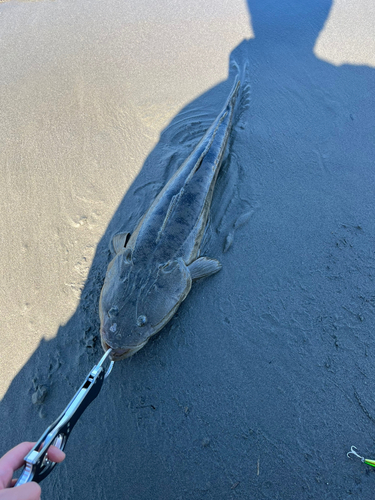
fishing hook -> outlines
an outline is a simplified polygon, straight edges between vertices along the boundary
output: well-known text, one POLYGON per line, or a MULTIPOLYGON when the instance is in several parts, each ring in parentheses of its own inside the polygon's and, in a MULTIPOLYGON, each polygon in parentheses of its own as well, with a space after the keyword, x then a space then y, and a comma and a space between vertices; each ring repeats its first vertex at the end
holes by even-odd
POLYGON ((354 446, 351 446, 351 450, 348 452, 347 453, 347 457, 350 458, 351 458, 350 455, 352 454, 361 459, 362 463, 363 462, 365 461, 364 457, 360 456, 355 450, 357 450, 358 449, 354 446))
POLYGON ((367 459, 358 454, 356 450, 358 449, 354 446, 351 446, 351 450, 348 452, 347 453, 348 458, 352 458, 350 456, 351 454, 359 458, 360 458, 361 462, 371 466, 374 467, 375 467, 375 460, 373 460, 367 459))

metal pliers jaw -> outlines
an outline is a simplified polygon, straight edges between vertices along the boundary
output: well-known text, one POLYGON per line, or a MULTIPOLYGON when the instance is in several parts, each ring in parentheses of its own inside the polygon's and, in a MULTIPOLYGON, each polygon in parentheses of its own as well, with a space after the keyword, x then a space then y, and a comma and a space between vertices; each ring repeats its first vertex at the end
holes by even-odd
POLYGON ((51 473, 57 463, 50 461, 47 455, 49 447, 53 445, 62 450, 64 450, 69 436, 74 426, 87 407, 98 395, 102 387, 104 380, 112 370, 114 362, 111 362, 106 373, 104 369, 103 364, 111 352, 109 348, 101 359, 98 364, 94 366, 75 395, 61 414, 45 431, 33 448, 24 459, 26 463, 15 486, 17 486, 33 481, 39 483, 51 473))

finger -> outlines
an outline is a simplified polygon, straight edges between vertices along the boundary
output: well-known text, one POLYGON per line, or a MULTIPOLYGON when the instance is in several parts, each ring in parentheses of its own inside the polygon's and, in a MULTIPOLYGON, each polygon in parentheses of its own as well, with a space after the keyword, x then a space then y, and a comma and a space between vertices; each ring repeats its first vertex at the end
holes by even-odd
POLYGON ((0 500, 40 500, 41 492, 40 485, 34 482, 30 482, 22 485, 18 487, 9 489, 4 489, 0 491, 0 500))
POLYGON ((18 445, 6 453, 0 460, 0 489, 7 487, 11 480, 13 475, 13 472, 23 465, 25 457, 33 447, 35 443, 29 442, 23 442, 18 445))
POLYGON ((58 462, 56 463, 62 462, 65 458, 66 454, 63 451, 53 445, 49 447, 47 455, 48 455, 48 459, 52 461, 53 462, 58 462))
POLYGON ((14 470, 16 470, 23 464, 25 455, 28 454, 35 444, 34 442, 24 442, 19 444, 6 453, 0 460, 0 467, 7 466, 5 467, 10 467, 14 470))
MULTIPOLYGON (((0 490, 8 487, 11 483, 14 471, 16 470, 24 464, 24 458, 33 447, 36 444, 32 442, 23 442, 18 445, 6 453, 0 460, 0 490)), ((63 451, 54 446, 50 446, 48 450, 48 458, 52 461, 58 463, 63 461, 66 455, 63 451)))

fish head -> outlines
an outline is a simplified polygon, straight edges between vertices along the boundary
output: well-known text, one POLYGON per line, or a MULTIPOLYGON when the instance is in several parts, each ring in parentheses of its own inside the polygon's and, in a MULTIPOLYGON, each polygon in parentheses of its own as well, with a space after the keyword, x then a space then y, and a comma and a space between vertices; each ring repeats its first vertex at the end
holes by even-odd
POLYGON ((111 359, 115 361, 129 357, 142 348, 152 336, 162 329, 171 318, 190 290, 192 281, 189 270, 182 259, 169 260, 163 264, 151 263, 134 263, 122 254, 118 254, 110 264, 107 273, 101 294, 99 308, 101 324, 100 332, 102 345, 105 350, 112 347, 111 359))

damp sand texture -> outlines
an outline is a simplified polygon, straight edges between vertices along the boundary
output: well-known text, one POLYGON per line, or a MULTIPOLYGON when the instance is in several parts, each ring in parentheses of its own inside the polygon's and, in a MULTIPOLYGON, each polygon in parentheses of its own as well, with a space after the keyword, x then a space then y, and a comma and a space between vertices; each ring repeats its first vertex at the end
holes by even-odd
POLYGON ((207 1, 171 4, 55 1, 0 3, 1 45, 1 169, 1 336, 0 383, 1 453, 24 439, 33 440, 57 417, 100 356, 98 301, 109 258, 109 240, 118 231, 132 230, 151 202, 213 122, 231 88, 234 64, 248 68, 249 106, 231 135, 230 155, 224 160, 212 203, 210 231, 203 251, 220 259, 222 270, 213 277, 198 282, 167 327, 131 358, 117 363, 102 392, 77 423, 67 445, 67 458, 42 484, 44 496, 64 499, 129 498, 141 499, 304 499, 373 498, 373 471, 345 456, 353 443, 366 457, 372 454, 375 414, 373 397, 374 251, 374 80, 373 9, 348 0, 241 2, 219 5, 207 1))

